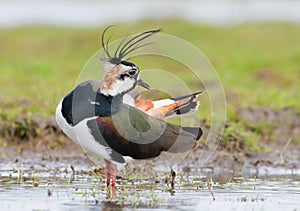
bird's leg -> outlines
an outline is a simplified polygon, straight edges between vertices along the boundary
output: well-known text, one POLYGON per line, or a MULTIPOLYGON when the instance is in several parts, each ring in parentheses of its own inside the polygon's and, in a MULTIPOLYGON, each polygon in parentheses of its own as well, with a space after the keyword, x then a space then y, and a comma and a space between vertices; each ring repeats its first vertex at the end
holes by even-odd
POLYGON ((106 166, 106 172, 107 170, 106 175, 107 173, 107 179, 106 177, 107 181, 106 179, 107 187, 111 186, 110 185, 111 174, 110 171, 110 161, 105 160, 106 166))
POLYGON ((112 184, 111 182, 112 187, 115 187, 116 180, 117 168, 116 164, 113 163, 107 160, 105 160, 106 164, 107 176, 107 187, 111 186, 110 185, 110 179, 112 179, 112 184))

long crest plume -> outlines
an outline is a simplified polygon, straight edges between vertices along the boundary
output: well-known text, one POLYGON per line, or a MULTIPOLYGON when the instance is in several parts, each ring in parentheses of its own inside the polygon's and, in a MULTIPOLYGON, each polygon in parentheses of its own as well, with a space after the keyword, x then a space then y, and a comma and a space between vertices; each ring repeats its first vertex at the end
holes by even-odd
POLYGON ((126 36, 119 44, 114 54, 112 55, 110 54, 108 46, 109 46, 109 42, 112 37, 113 36, 109 36, 109 37, 105 43, 105 33, 114 25, 110 25, 103 31, 101 39, 102 47, 107 57, 108 58, 103 58, 108 60, 112 63, 115 64, 119 64, 125 56, 134 51, 145 46, 152 44, 152 42, 144 43, 142 42, 146 39, 156 34, 161 31, 163 31, 161 29, 151 30, 143 32, 129 39, 127 38, 130 36, 126 36))

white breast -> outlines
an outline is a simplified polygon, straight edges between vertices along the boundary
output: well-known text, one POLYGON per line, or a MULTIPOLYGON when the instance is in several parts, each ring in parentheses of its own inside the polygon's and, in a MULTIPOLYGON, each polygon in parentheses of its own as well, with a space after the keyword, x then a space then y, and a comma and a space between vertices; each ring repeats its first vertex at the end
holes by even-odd
POLYGON ((79 144, 77 140, 77 139, 74 127, 71 127, 67 122, 63 116, 61 111, 62 107, 62 100, 58 105, 56 109, 56 121, 58 125, 65 134, 72 140, 76 143, 79 144))
POLYGON ((93 117, 85 119, 80 122, 75 126, 74 127, 70 126, 62 115, 61 109, 62 107, 62 101, 61 101, 58 106, 56 110, 56 121, 59 126, 66 135, 72 140, 79 145, 84 149, 92 153, 102 157, 108 160, 111 160, 111 149, 102 145, 97 142, 91 134, 89 127, 88 129, 87 123, 89 120, 97 118, 98 117, 93 117))

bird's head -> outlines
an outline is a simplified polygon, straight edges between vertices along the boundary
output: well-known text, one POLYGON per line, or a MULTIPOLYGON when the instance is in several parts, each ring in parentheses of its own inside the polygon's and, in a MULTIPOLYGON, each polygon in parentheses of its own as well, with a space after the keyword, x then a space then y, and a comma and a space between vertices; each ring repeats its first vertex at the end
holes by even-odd
POLYGON ((139 77, 140 71, 138 67, 133 63, 123 60, 125 56, 126 56, 133 51, 151 43, 147 43, 143 44, 142 41, 151 36, 161 31, 160 29, 156 30, 147 31, 139 34, 130 39, 126 40, 127 37, 121 41, 113 55, 109 54, 108 48, 109 38, 105 44, 104 37, 105 33, 109 27, 107 27, 104 31, 102 35, 102 46, 106 57, 102 59, 104 66, 104 73, 103 77, 100 82, 100 92, 106 95, 114 96, 127 93, 133 89, 138 85, 148 89, 151 87, 146 83, 139 77))

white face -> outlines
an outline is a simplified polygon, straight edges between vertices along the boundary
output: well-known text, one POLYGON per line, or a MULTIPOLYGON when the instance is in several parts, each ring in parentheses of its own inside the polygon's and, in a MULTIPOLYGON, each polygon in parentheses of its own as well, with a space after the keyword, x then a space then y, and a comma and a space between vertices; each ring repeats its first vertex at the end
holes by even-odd
POLYGON ((106 65, 105 68, 111 68, 105 70, 105 74, 101 82, 100 86, 100 90, 103 94, 108 95, 115 96, 119 94, 123 94, 130 91, 131 90, 137 85, 137 83, 139 76, 139 70, 134 64, 130 63, 124 62, 125 64, 121 63, 116 65, 109 65, 111 66, 106 65))
POLYGON ((137 84, 138 77, 139 75, 139 71, 137 67, 135 66, 130 66, 120 65, 120 72, 119 77, 117 77, 115 82, 113 85, 113 89, 116 94, 124 93, 128 92, 133 89, 134 89, 137 84))

